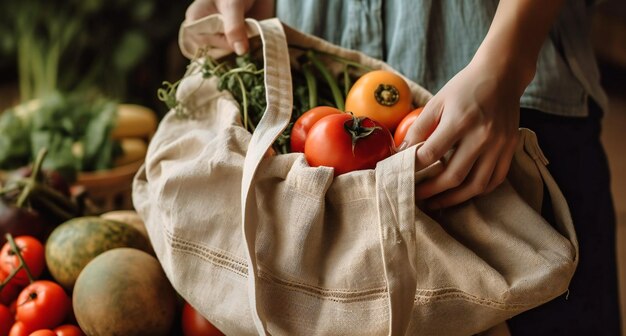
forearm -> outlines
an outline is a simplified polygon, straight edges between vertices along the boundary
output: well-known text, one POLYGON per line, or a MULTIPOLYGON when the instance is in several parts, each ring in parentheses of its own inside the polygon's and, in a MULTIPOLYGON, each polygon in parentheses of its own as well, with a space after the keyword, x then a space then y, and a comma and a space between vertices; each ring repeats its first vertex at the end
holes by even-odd
POLYGON ((472 62, 486 65, 508 80, 512 80, 514 85, 512 89, 521 95, 534 76, 536 69, 536 64, 539 53, 545 39, 565 0, 501 0, 488 33, 476 53, 472 62))

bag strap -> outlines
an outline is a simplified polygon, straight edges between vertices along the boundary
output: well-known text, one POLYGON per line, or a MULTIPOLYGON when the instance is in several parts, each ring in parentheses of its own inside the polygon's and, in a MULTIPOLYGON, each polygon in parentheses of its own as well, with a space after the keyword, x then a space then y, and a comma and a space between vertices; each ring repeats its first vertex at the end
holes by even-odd
POLYGON ((418 255, 416 243, 416 236, 415 211, 419 211, 415 205, 415 196, 414 192, 415 180, 415 151, 418 145, 398 153, 389 158, 378 163, 376 167, 376 198, 380 231, 380 244, 388 293, 389 313, 389 335, 404 335, 408 327, 412 313, 417 285, 417 278, 416 259, 418 255))
MULTIPOLYGON (((249 37, 259 35, 262 41, 262 52, 264 61, 265 85, 265 91, 267 107, 251 138, 244 163, 241 194, 242 226, 243 237, 246 243, 246 253, 248 268, 248 295, 251 313, 256 328, 259 335, 268 335, 265 314, 259 301, 257 290, 258 276, 256 253, 256 235, 258 224, 256 217, 256 199, 253 186, 256 170, 268 149, 287 126, 291 118, 292 106, 292 94, 290 64, 287 42, 282 25, 278 19, 265 20, 260 22, 252 19, 246 19, 246 26, 249 37)), ((221 15, 216 14, 191 23, 184 23, 179 36, 179 43, 184 54, 188 57, 193 55, 198 46, 187 34, 191 32, 206 34, 222 33, 224 29, 221 15)), ((216 57, 230 53, 230 51, 211 49, 209 55, 216 57)))
MULTIPOLYGON (((404 335, 410 323, 417 283, 416 276, 417 272, 415 267, 419 249, 416 245, 415 226, 418 219, 415 214, 420 209, 415 207, 414 184, 443 169, 437 163, 414 174, 415 166, 415 150, 422 144, 418 144, 379 163, 376 168, 376 190, 380 231, 380 242, 388 291, 389 313, 389 335, 404 335)), ((572 244, 575 250, 574 258, 578 261, 578 245, 572 220, 566 200, 546 166, 548 162, 540 148, 535 133, 525 128, 520 128, 519 132, 520 138, 513 165, 523 165, 527 168, 521 176, 509 176, 509 178, 520 178, 529 190, 525 190, 526 201, 538 211, 543 197, 543 185, 545 184, 553 206, 554 216, 559 230, 572 244)))
MULTIPOLYGON (((575 250, 575 260, 578 261, 579 248, 574 225, 567 202, 558 185, 547 168, 548 160, 543 153, 540 148, 536 134, 532 130, 525 128, 520 128, 519 146, 523 147, 523 151, 518 151, 515 155, 527 155, 533 160, 539 173, 541 181, 539 183, 545 184, 552 204, 552 208, 554 213, 555 223, 559 230, 572 244, 575 250)), ((541 200, 534 200, 540 204, 541 200)))

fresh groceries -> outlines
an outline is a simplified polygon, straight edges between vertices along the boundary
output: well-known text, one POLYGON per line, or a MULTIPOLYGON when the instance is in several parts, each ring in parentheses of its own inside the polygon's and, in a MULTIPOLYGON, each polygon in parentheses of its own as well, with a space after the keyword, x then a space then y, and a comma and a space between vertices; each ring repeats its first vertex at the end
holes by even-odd
POLYGON ((29 235, 14 236, 10 234, 5 235, 6 243, 0 246, 0 336, 29 335, 75 336, 88 335, 223 335, 215 326, 196 311, 178 295, 165 275, 159 262, 152 254, 145 252, 148 241, 142 232, 147 232, 136 212, 130 210, 109 212, 97 217, 91 216, 75 217, 58 226, 45 242, 29 235), (67 279, 74 280, 72 286, 68 285, 67 279))
POLYGON ((121 247, 131 247, 150 252, 149 242, 141 232, 128 224, 93 216, 73 218, 57 227, 51 234, 47 241, 45 252, 48 269, 54 279, 66 289, 71 290, 83 268, 93 259, 105 251, 121 247))
POLYGON ((390 156, 394 152, 392 135, 386 127, 374 120, 367 117, 356 117, 348 113, 342 113, 324 117, 313 125, 306 138, 304 154, 307 161, 313 167, 322 166, 333 167, 335 175, 343 174, 351 171, 365 169, 373 169, 377 162, 390 156))
POLYGON ((376 70, 367 73, 360 77, 354 84, 347 95, 346 102, 346 111, 351 112, 356 116, 365 116, 373 119, 377 121, 393 132, 399 123, 412 109, 412 98, 409 86, 405 80, 400 76, 390 71, 380 70, 376 70))
POLYGON ((402 143, 409 129, 413 123, 421 113, 424 107, 419 107, 405 116, 399 123, 396 128, 394 132, 394 143, 396 147, 399 147, 402 143))
POLYGON ((82 94, 63 94, 56 92, 51 95, 27 102, 0 113, 0 170, 13 170, 26 165, 34 160, 41 149, 45 147, 48 152, 48 158, 44 165, 44 169, 61 172, 72 181, 77 173, 105 170, 136 160, 142 160, 146 153, 147 143, 157 128, 157 116, 151 109, 131 104, 123 104, 98 96, 93 97, 82 94))
POLYGON ((317 106, 304 113, 297 119, 292 128, 291 133, 291 152, 304 152, 305 146, 305 141, 311 127, 321 119, 329 115, 342 113, 342 111, 333 107, 325 106, 317 106))
POLYGON ((5 234, 9 233, 15 236, 24 235, 33 236, 41 241, 45 241, 52 230, 61 223, 81 214, 82 210, 79 202, 70 195, 69 184, 64 176, 57 171, 43 169, 43 165, 47 159, 47 151, 44 147, 38 154, 32 166, 25 166, 7 173, 4 177, 0 177, 0 244, 5 244, 5 234))
POLYGON ((182 314, 182 328, 184 336, 223 336, 224 334, 205 318, 188 303, 185 302, 183 307, 182 314))
POLYGON ((75 315, 79 325, 87 335, 169 335, 173 325, 176 313, 176 293, 169 282, 159 262, 155 257, 137 249, 129 248, 117 248, 102 253, 88 263, 77 278, 73 293, 73 304, 75 315))
MULTIPOLYGON (((410 125, 418 115, 421 107, 414 107, 410 86, 404 78, 395 72, 386 70, 374 70, 347 59, 315 50, 289 46, 292 63, 292 86, 293 106, 290 123, 280 136, 276 139, 271 152, 279 154, 302 152, 310 166, 327 166, 335 169, 335 176, 356 170, 375 168, 377 162, 395 153, 410 125), (336 77, 331 70, 342 69, 336 77), (315 130, 317 124, 324 125, 315 130)), ((201 50, 193 61, 184 77, 200 74, 203 79, 217 78, 217 89, 229 91, 241 107, 241 125, 250 132, 254 132, 266 109, 263 63, 257 50, 243 56, 235 57, 231 55, 219 60, 213 59, 201 50)), ((180 117, 193 117, 193 107, 188 105, 184 99, 175 95, 180 81, 175 83, 164 82, 164 87, 158 91, 159 98, 180 117)))

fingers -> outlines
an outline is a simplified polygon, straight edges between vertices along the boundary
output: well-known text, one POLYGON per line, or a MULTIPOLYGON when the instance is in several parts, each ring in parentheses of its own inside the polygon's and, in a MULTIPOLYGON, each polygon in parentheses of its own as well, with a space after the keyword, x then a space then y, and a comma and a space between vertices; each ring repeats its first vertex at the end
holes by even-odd
POLYGON ((218 10, 223 14, 224 30, 224 35, 229 46, 236 54, 241 55, 247 52, 249 47, 247 34, 244 19, 246 9, 244 3, 240 1, 221 1, 217 3, 218 10))
POLYGON ((439 209, 459 204, 479 195, 491 192, 505 180, 514 154, 518 139, 518 133, 513 134, 515 135, 495 137, 485 142, 483 146, 472 149, 465 146, 466 142, 461 144, 455 153, 445 171, 435 178, 421 185, 416 186, 416 197, 426 199, 426 205, 432 209, 439 209), (478 152, 480 156, 473 163, 471 158, 478 152))
POLYGON ((217 12, 217 9, 213 3, 213 1, 207 0, 196 0, 191 3, 188 7, 185 14, 185 19, 188 21, 194 21, 202 18, 209 15, 217 12))
POLYGON ((406 142, 405 148, 421 142, 427 139, 433 131, 439 122, 443 106, 433 99, 425 105, 423 110, 410 127, 403 141, 406 142))
MULTIPOLYGON (((471 141, 465 141, 460 144, 447 164, 445 169, 441 174, 434 178, 416 186, 415 191, 416 198, 425 199, 444 192, 456 188, 464 183, 468 177, 468 175, 474 166, 482 148, 471 141)), ((485 185, 490 181, 488 176, 485 185)))
MULTIPOLYGON (((468 175, 455 187, 443 190, 427 201, 427 206, 432 209, 439 209, 459 204, 475 196, 482 194, 490 182, 497 162, 498 162, 497 151, 494 156, 493 153, 480 157, 470 169, 468 175)), ((454 175, 459 173, 452 172, 453 177, 454 175)), ((444 177, 444 180, 449 180, 444 177)))
POLYGON ((454 107, 448 107, 447 114, 440 118, 436 116, 442 113, 437 111, 443 111, 443 106, 434 108, 434 112, 427 114, 423 124, 416 124, 420 122, 419 116, 415 123, 416 135, 416 139, 425 138, 424 143, 416 152, 416 167, 422 168, 427 167, 443 157, 449 150, 453 148, 462 137, 466 137, 466 131, 469 127, 474 125, 474 121, 470 120, 471 114, 457 114, 453 113, 454 107), (428 135, 433 126, 436 126, 432 134, 428 135))
POLYGON ((208 45, 219 48, 232 50, 239 55, 246 53, 249 48, 248 40, 244 18, 246 10, 249 4, 244 1, 222 0, 195 0, 186 10, 186 21, 193 21, 212 14, 218 13, 222 14, 224 27, 224 34, 206 34, 198 33, 191 37, 194 42, 200 46, 208 45))

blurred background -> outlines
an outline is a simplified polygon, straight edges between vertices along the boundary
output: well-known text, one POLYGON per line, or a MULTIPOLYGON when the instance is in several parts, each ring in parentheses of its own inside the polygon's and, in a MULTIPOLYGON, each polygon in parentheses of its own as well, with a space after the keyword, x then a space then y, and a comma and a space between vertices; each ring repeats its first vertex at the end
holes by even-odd
POLYGON ((18 0, 14 1, 3 1, 0 5, 0 107, 4 108, 20 101, 26 101, 56 90, 65 92, 96 91, 113 99, 145 105, 163 113, 164 106, 156 100, 156 91, 163 80, 174 80, 181 75, 185 65, 177 45, 177 31, 190 1, 152 0, 72 0, 58 1, 18 0))
MULTIPOLYGON (((165 105, 157 99, 156 92, 164 80, 174 82, 182 76, 187 62, 180 54, 177 43, 177 32, 190 1, 152 0, 75 0, 53 1, 29 0, 8 0, 0 3, 0 111, 20 103, 54 92, 75 93, 87 95, 98 94, 120 102, 133 103, 149 107, 160 117, 166 112, 165 105)), ((626 139, 626 0, 606 0, 595 7, 592 36, 603 77, 603 83, 611 99, 611 107, 605 116, 603 137, 613 175, 613 189, 618 220, 618 258, 620 275, 623 329, 626 336, 626 157, 624 150, 626 139)))
POLYGON ((622 324, 622 335, 626 335, 626 154, 625 146, 626 140, 626 1, 620 0, 609 0, 600 3, 594 13, 592 35, 596 52, 602 73, 603 84, 609 94, 610 102, 610 110, 604 117, 602 139, 606 149, 612 174, 612 187, 615 203, 617 219, 618 267, 620 282, 620 293, 622 324))

